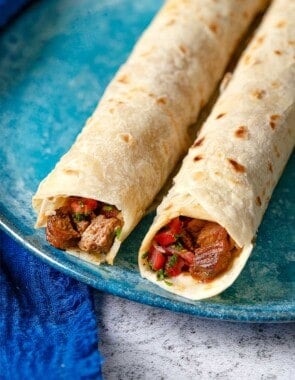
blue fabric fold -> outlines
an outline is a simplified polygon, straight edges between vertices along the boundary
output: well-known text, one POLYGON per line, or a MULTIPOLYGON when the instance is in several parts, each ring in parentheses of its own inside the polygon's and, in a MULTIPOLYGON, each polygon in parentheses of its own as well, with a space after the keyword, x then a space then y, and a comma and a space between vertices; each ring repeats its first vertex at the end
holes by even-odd
POLYGON ((102 379, 101 370, 102 359, 98 350, 98 343, 97 326, 91 289, 87 286, 59 272, 28 252, 2 231, 0 231, 0 358, 0 379, 10 380, 43 379, 53 380, 66 379, 102 379))
POLYGON ((2 27, 18 12, 28 3, 31 1, 29 0, 0 0, 0 27, 2 27))
MULTIPOLYGON (((0 380, 7 380, 54 380, 102 379, 101 371, 102 359, 98 350, 98 339, 97 326, 91 289, 87 286, 57 271, 29 253, 0 229, 0 380)), ((22 10, 29 0, 0 0, 0 28, 4 26, 16 13, 22 10)))

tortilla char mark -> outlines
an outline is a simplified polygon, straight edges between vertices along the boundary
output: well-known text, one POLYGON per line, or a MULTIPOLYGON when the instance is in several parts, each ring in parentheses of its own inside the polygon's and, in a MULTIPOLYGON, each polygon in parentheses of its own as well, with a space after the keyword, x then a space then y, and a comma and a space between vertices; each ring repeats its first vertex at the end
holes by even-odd
POLYGON ((239 163, 235 160, 231 158, 228 158, 228 161, 231 165, 234 170, 238 173, 245 173, 246 171, 245 165, 244 167, 243 165, 239 163))
POLYGON ((249 132, 247 127, 245 126, 241 126, 235 131, 234 135, 238 138, 243 139, 247 139, 249 135, 249 132))
POLYGON ((195 147, 201 147, 199 146, 203 145, 205 138, 206 137, 203 137, 198 139, 194 142, 193 147, 197 148, 195 147))
POLYGON ((202 155, 199 155, 195 156, 193 160, 195 161, 193 162, 195 162, 199 161, 203 159, 203 156, 202 155))

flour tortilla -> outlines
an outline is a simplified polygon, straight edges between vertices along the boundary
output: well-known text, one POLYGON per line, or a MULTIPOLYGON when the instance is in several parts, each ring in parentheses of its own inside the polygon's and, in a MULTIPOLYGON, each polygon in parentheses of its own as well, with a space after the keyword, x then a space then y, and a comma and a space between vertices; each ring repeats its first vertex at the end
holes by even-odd
POLYGON ((33 199, 33 206, 38 213, 37 228, 46 226, 47 216, 63 204, 67 196, 78 196, 92 198, 115 206, 122 211, 124 224, 119 241, 116 237, 114 245, 106 256, 89 255, 81 252, 81 257, 95 262, 106 261, 112 263, 121 243, 130 233, 140 220, 176 164, 188 149, 190 142, 188 131, 190 125, 195 122, 201 108, 208 100, 223 73, 234 49, 256 14, 265 7, 267 0, 221 0, 217 2, 210 0, 169 0, 165 4, 136 45, 128 60, 120 69, 106 90, 100 102, 70 150, 63 156, 54 169, 41 183, 33 199))
POLYGON ((184 160, 181 168, 174 180, 174 184, 158 208, 156 217, 142 243, 139 255, 139 265, 142 276, 171 292, 193 300, 198 300, 219 294, 233 283, 239 275, 250 255, 253 248, 253 241, 275 186, 293 149, 295 138, 295 2, 287 0, 275 0, 250 44, 244 52, 228 85, 220 96, 211 113, 201 129, 199 135, 184 160), (195 280, 187 273, 168 280, 174 283, 171 287, 163 281, 157 281, 156 274, 150 270, 142 255, 149 249, 151 242, 157 231, 171 220, 180 215, 217 222, 226 229, 228 233, 242 250, 229 269, 210 283, 201 283, 195 280))

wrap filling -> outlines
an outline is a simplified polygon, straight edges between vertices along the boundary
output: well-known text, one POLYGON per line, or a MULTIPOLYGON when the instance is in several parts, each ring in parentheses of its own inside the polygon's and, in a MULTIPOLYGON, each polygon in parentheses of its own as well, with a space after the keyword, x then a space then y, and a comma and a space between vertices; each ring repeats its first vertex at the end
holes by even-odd
POLYGON ((68 197, 63 206, 55 210, 53 214, 48 216, 47 220, 46 235, 47 241, 53 246, 59 249, 77 248, 83 251, 91 253, 107 254, 113 244, 115 237, 119 237, 123 223, 121 212, 114 206, 92 199, 77 197, 68 197))
POLYGON ((217 223, 188 217, 181 216, 171 220, 169 224, 159 230, 153 239, 148 252, 144 253, 143 257, 151 270, 157 273, 158 280, 164 280, 167 278, 177 276, 182 273, 187 272, 194 278, 200 282, 209 282, 229 268, 235 256, 238 254, 239 250, 224 228, 217 223))

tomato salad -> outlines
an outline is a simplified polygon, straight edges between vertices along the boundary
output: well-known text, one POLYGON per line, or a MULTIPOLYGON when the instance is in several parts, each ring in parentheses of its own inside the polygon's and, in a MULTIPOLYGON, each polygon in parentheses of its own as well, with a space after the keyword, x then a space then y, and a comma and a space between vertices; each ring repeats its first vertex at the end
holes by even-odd
POLYGON ((163 280, 177 276, 185 272, 190 273, 192 277, 201 282, 209 282, 222 273, 229 267, 234 257, 238 251, 233 241, 223 227, 213 222, 181 216, 173 219, 155 235, 149 250, 143 256, 152 271, 156 272, 158 280, 163 280))

